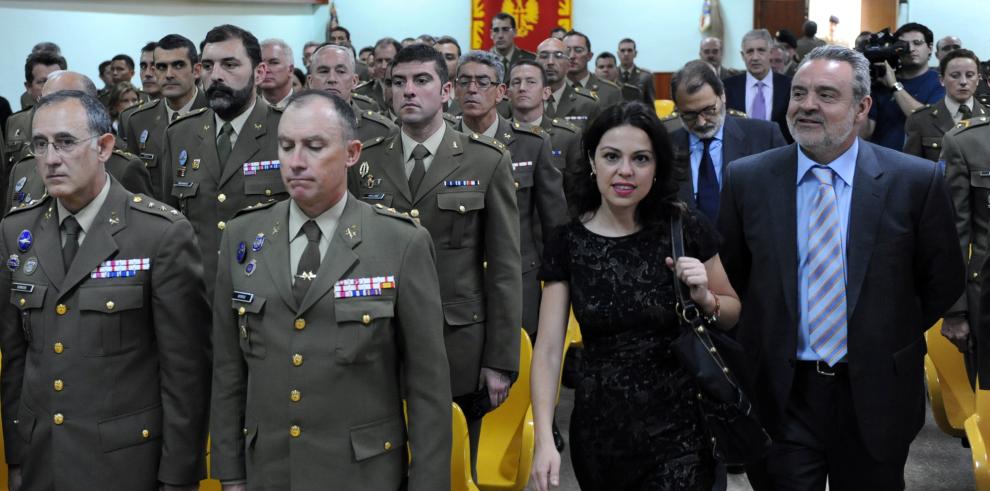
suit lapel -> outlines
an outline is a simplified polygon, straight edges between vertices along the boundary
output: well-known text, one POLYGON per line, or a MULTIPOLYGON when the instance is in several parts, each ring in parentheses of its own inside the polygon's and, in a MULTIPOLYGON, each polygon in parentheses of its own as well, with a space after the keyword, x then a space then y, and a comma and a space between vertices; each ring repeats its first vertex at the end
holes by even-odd
POLYGON ((771 114, 771 121, 780 121, 784 119, 789 101, 789 88, 786 83, 787 77, 773 72, 773 108, 771 114))
POLYGON ((257 154, 260 148, 259 140, 268 132, 265 121, 269 107, 262 99, 258 98, 250 115, 241 129, 227 162, 221 163, 222 174, 217 187, 222 186, 236 174, 242 170, 242 164, 249 162, 252 157, 257 154))
POLYGON ((426 173, 412 202, 414 206, 428 193, 435 187, 441 183, 443 179, 460 166, 460 156, 463 150, 462 146, 457 142, 459 133, 452 129, 448 128, 444 128, 444 135, 430 166, 426 173))
MULTIPOLYGON (((208 116, 198 134, 200 140, 197 153, 203 161, 200 166, 206 168, 214 181, 219 180, 222 172, 223 163, 219 163, 216 144, 218 130, 215 126, 215 119, 213 111, 206 111, 208 116)), ((187 166, 192 165, 187 162, 187 166)))
POLYGON ((787 154, 787 158, 777 162, 771 173, 771 180, 767 184, 767 189, 776 189, 780 192, 768 193, 769 212, 774 235, 773 240, 776 245, 785 302, 793 319, 798 319, 797 298, 798 285, 797 270, 798 261, 796 225, 797 221, 796 200, 797 184, 797 144, 792 144, 787 154))
POLYGON ((289 201, 285 200, 275 205, 274 215, 281 221, 283 232, 280 237, 272 238, 269 247, 262 247, 262 256, 270 276, 284 303, 292 309, 296 310, 296 303, 292 290, 291 276, 295 273, 291 269, 289 250, 289 243, 291 239, 288 229, 289 201))
POLYGON ((60 289, 65 275, 65 270, 63 265, 61 239, 56 202, 55 198, 48 198, 47 210, 42 214, 38 224, 38 235, 35 239, 36 250, 39 260, 39 265, 49 279, 50 284, 60 289))
POLYGON ((573 89, 566 81, 565 84, 565 88, 561 95, 561 100, 557 102, 554 117, 565 117, 570 114, 572 107, 572 102, 576 99, 576 95, 574 94, 573 89))
POLYGON ((846 251, 848 264, 847 279, 847 297, 848 319, 853 317, 874 246, 878 224, 883 210, 887 188, 882 178, 883 172, 870 145, 860 140, 853 185, 846 251))
POLYGON ((353 250, 361 241, 361 234, 363 230, 362 205, 348 193, 346 197, 347 203, 338 223, 336 231, 330 242, 328 250, 322 259, 318 273, 300 305, 298 312, 304 313, 329 291, 342 276, 347 273, 358 260, 358 256, 353 250))
MULTIPOLYGON (((128 203, 128 192, 118 183, 110 177, 111 181, 109 193, 103 205, 96 216, 62 282, 61 293, 67 292, 84 279, 104 261, 108 259, 119 250, 113 235, 126 228, 126 223, 128 203), (116 218, 115 223, 111 224, 110 217, 116 218)), ((148 204, 153 205, 150 200, 148 204)))
POLYGON ((382 169, 389 181, 393 183, 395 188, 410 205, 413 203, 412 194, 409 187, 408 178, 405 173, 401 135, 398 132, 382 145, 387 145, 385 151, 385 158, 381 165, 382 169))
POLYGON ((495 139, 501 142, 510 148, 510 153, 511 155, 512 146, 516 140, 515 139, 511 123, 501 116, 497 116, 499 123, 496 132, 495 139))
POLYGON ((721 164, 723 177, 728 164, 732 161, 742 157, 747 154, 746 150, 748 146, 744 134, 732 116, 726 116, 725 122, 723 128, 722 155, 722 160, 721 164))

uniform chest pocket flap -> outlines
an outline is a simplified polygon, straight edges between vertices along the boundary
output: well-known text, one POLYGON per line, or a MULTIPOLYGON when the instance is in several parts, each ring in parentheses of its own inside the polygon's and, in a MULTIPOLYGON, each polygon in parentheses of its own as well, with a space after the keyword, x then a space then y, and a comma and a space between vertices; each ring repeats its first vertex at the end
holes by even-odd
POLYGON ((199 184, 198 182, 178 180, 173 183, 171 193, 172 196, 179 199, 190 198, 194 197, 198 194, 199 184))
POLYGON ((942 137, 922 137, 921 140, 922 147, 927 148, 933 149, 937 149, 941 148, 942 137))
POLYGON ((363 297, 335 300, 334 308, 335 318, 338 328, 336 339, 335 353, 337 362, 342 364, 363 363, 375 360, 380 356, 380 350, 375 347, 387 340, 392 332, 390 320, 394 317, 394 296, 382 297, 363 297))
POLYGON ((147 153, 140 153, 139 157, 143 162, 147 168, 154 168, 158 166, 157 156, 153 154, 147 153))
POLYGON ((485 192, 477 191, 470 192, 454 192, 437 194, 437 205, 440 210, 457 213, 451 221, 451 227, 448 247, 453 248, 459 248, 472 245, 468 239, 469 231, 481 226, 477 211, 485 208, 485 192))
POLYGON ((385 420, 350 428, 350 437, 355 461, 359 462, 375 456, 403 449, 406 442, 405 423, 399 418, 390 418, 385 420))
POLYGON ((162 407, 160 405, 141 410, 137 412, 111 418, 98 422, 98 429, 100 437, 101 448, 105 453, 151 441, 161 439, 163 423, 162 407))
POLYGON ((40 308, 43 306, 47 286, 21 283, 13 283, 11 288, 10 297, 11 303, 21 311, 40 308))
POLYGON ((519 166, 513 170, 513 174, 517 189, 528 188, 534 186, 534 168, 531 164, 527 166, 519 166))
POLYGON ((86 356, 106 356, 122 353, 150 343, 153 334, 144 311, 144 286, 139 284, 91 287, 80 287, 78 293, 80 316, 79 343, 86 356))
POLYGON ((986 169, 975 169, 970 171, 970 183, 971 187, 990 189, 990 168, 986 169))
POLYGON ((284 185, 281 179, 281 175, 278 170, 272 171, 259 171, 257 174, 244 176, 244 190, 246 195, 261 195, 270 196, 286 192, 284 185))
POLYGON ((242 301, 236 297, 231 300, 232 308, 237 316, 238 336, 242 350, 248 355, 259 358, 264 358, 266 354, 266 347, 260 330, 252 329, 260 324, 259 316, 263 313, 266 298, 251 294, 250 301, 242 301))

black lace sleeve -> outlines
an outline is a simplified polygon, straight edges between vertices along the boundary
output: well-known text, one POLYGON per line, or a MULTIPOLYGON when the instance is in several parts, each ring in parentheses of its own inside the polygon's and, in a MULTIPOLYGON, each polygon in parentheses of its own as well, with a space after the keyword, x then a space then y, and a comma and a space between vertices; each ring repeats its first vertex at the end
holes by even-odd
POLYGON ((682 221, 684 229, 685 252, 688 256, 696 258, 703 262, 709 260, 718 253, 718 248, 720 241, 720 236, 707 216, 692 208, 684 213, 684 217, 682 221))
POLYGON ((570 244, 572 224, 561 224, 552 231, 544 249, 544 259, 539 274, 539 278, 543 281, 570 281, 570 255, 571 249, 570 244))

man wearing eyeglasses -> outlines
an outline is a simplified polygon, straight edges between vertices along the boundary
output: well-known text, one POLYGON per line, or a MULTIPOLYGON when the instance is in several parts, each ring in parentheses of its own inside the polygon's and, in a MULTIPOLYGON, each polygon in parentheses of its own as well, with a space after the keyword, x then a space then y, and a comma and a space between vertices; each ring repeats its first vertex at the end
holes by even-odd
POLYGON ((549 117, 563 119, 582 128, 591 119, 598 115, 600 111, 598 96, 594 94, 588 89, 567 83, 567 74, 570 63, 564 42, 555 38, 548 38, 539 44, 537 54, 537 61, 544 69, 550 89, 550 95, 546 102, 544 114, 549 117))
POLYGON ((203 477, 210 385, 210 313, 204 290, 201 255, 190 223, 176 210, 144 195, 130 193, 106 171, 105 164, 114 150, 108 112, 96 98, 81 91, 59 91, 41 98, 35 109, 31 147, 49 194, 9 213, 0 225, 0 255, 6 263, 0 271, 0 290, 10 297, 0 302, 0 345, 3 355, 0 390, 6 460, 10 467, 9 489, 195 490, 203 477))
POLYGON ((523 287, 523 326, 534 342, 538 323, 541 289, 537 273, 541 263, 539 253, 543 247, 537 245, 538 237, 547 238, 556 226, 566 221, 567 213, 563 190, 562 173, 551 163, 551 145, 549 135, 539 126, 510 121, 497 113, 495 104, 505 95, 506 87, 497 81, 504 78, 503 67, 497 56, 488 52, 472 51, 462 56, 454 84, 456 94, 463 110, 463 118, 454 128, 460 131, 483 134, 500 142, 507 147, 512 161, 512 169, 519 212, 523 287))
POLYGON ((522 59, 535 59, 535 53, 524 50, 515 45, 514 40, 517 34, 515 17, 505 12, 500 12, 493 17, 491 27, 491 38, 493 41, 493 46, 491 52, 499 56, 505 69, 506 77, 512 66, 522 59))
POLYGON ((567 73, 568 83, 573 86, 587 89, 597 96, 600 107, 604 108, 622 101, 621 88, 615 83, 598 78, 588 70, 588 64, 593 56, 590 40, 585 34, 575 31, 569 31, 563 39, 569 60, 567 73))
POLYGON ((734 160, 787 144, 776 123, 750 119, 727 114, 724 86, 712 66, 703 60, 693 60, 672 76, 671 89, 683 127, 673 131, 670 135, 678 162, 685 167, 683 174, 687 179, 682 182, 679 193, 681 201, 695 205, 715 224, 718 212, 721 188, 726 167, 734 160))

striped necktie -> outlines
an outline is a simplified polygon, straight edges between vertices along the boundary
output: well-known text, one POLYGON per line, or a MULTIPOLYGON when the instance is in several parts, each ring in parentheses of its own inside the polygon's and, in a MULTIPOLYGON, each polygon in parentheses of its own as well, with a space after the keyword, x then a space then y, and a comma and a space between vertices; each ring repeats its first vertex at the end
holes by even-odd
POLYGON ((824 166, 816 166, 811 169, 819 184, 809 224, 809 231, 807 269, 810 273, 808 291, 808 321, 811 347, 829 366, 833 366, 846 356, 847 350, 847 315, 846 292, 840 225, 836 194, 833 183, 833 170, 824 166))

